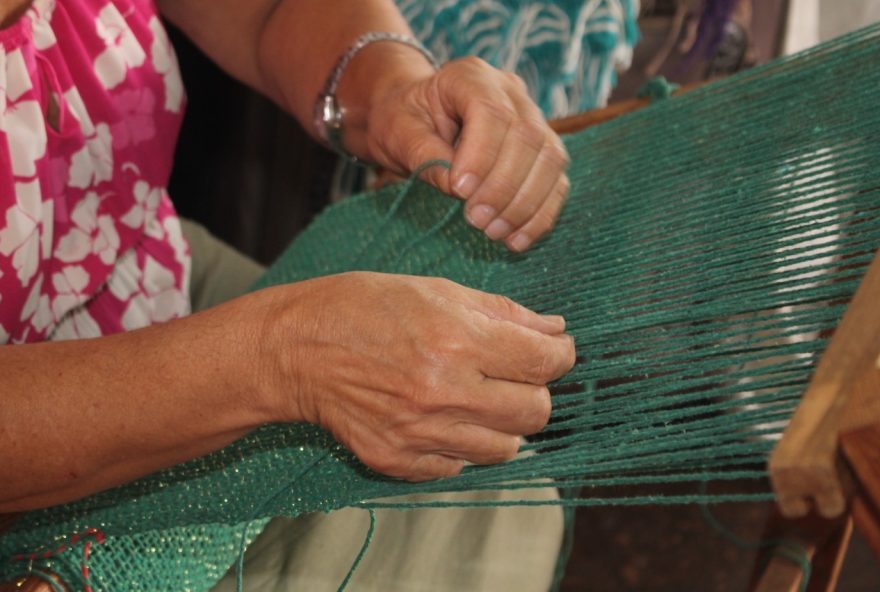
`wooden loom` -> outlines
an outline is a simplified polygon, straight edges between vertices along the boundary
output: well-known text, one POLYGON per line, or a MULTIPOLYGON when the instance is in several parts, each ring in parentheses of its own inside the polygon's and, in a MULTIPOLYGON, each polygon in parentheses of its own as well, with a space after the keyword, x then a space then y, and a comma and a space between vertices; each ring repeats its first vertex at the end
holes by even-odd
MULTIPOLYGON (((769 472, 779 505, 765 527, 764 538, 798 540, 813 567, 808 592, 834 591, 854 524, 880 559, 880 253, 879 249, 820 362, 795 414, 770 459, 769 472)), ((793 592, 799 589, 803 575, 800 567, 789 559, 772 555, 764 568, 759 558, 752 576, 751 589, 757 592, 793 592)), ((651 99, 633 99, 550 123, 558 133, 573 133, 649 105, 651 99)), ((32 577, 0 584, 0 592, 52 592, 52 587, 42 579, 32 577)), ((0 515, 0 533, 11 525, 16 516, 0 515)))

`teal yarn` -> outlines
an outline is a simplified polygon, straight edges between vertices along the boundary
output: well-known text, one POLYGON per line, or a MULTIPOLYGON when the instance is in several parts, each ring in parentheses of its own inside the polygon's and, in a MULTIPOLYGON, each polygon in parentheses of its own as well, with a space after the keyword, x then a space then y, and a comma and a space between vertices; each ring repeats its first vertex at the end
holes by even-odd
POLYGON ((376 527, 376 515, 374 510, 369 509, 370 524, 363 544, 356 557, 348 573, 339 587, 337 592, 344 592, 351 580, 351 579, 359 566, 369 547, 376 527))
MULTIPOLYGON (((555 231, 526 254, 512 254, 467 225, 458 202, 419 182, 366 194, 327 209, 268 271, 258 287, 353 270, 433 275, 505 295, 539 312, 564 315, 576 340, 579 359, 571 373, 551 386, 554 403, 551 424, 525 447, 536 453, 501 465, 469 467, 458 477, 413 485, 371 473, 322 429, 307 424, 266 426, 218 452, 70 504, 24 514, 0 539, 0 582, 20 573, 23 565, 5 558, 55 546, 90 527, 101 529, 107 540, 94 548, 88 561, 95 590, 207 591, 223 575, 269 517, 354 507, 373 509, 403 506, 376 500, 404 494, 550 487, 579 490, 577 496, 554 501, 560 506, 691 503, 772 499, 764 468, 768 454, 798 402, 814 366, 880 242, 880 118, 874 94, 880 80, 880 26, 873 26, 798 55, 753 69, 565 138, 572 160, 570 198, 555 231), (727 483, 751 479, 760 487, 748 496, 729 491, 727 483), (713 483, 711 493, 699 492, 703 482, 713 483)), ((69 550, 48 561, 35 560, 32 570, 58 573, 64 582, 76 584, 82 555, 69 550)), ((534 503, 515 499, 498 505, 534 503)))
POLYGON ((681 86, 676 83, 670 83, 664 76, 657 76, 646 81, 637 92, 637 98, 649 98, 652 100, 660 100, 668 98, 681 86))

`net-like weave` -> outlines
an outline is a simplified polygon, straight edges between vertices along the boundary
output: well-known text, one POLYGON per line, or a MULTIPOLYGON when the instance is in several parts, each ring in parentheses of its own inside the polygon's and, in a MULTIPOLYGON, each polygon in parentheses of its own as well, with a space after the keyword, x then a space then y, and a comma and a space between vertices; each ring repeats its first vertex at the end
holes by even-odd
POLYGON ((547 478, 557 485, 584 488, 572 504, 657 503, 771 498, 770 491, 746 496, 725 492, 724 481, 763 477, 766 456, 795 406, 818 356, 880 241, 880 25, 814 49, 663 102, 566 139, 573 158, 571 199, 554 235, 523 257, 506 252, 463 223, 460 204, 417 182, 403 195, 400 186, 359 197, 327 210, 291 247, 260 283, 268 285, 354 269, 446 276, 467 285, 507 295, 537 311, 565 315, 578 344, 579 362, 555 387, 553 422, 529 447, 539 453, 499 466, 467 468, 461 477, 418 485, 388 480, 368 472, 320 429, 305 425, 266 427, 221 451, 78 502, 25 515, 0 540, 0 580, 29 569, 58 571, 74 587, 81 581, 85 538, 46 559, 22 561, 14 555, 55 548, 92 527, 108 537, 92 546, 88 562, 91 586, 104 590, 206 590, 235 560, 245 523, 252 537, 267 517, 358 505, 377 508, 385 496, 419 492, 548 486, 547 478), (627 496, 626 486, 649 487, 652 495, 627 496), (675 495, 663 487, 678 482, 675 495))

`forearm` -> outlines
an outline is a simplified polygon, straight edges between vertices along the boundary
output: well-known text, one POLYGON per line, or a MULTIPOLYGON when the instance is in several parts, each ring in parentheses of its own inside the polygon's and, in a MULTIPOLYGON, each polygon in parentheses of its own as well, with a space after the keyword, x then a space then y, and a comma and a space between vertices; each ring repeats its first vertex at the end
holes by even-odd
MULTIPOLYGON (((268 24, 260 41, 260 61, 267 80, 284 105, 314 134, 313 114, 316 100, 336 62, 359 36, 370 31, 398 32, 412 37, 411 30, 391 0, 305 0, 286 0, 281 2, 268 24)), ((369 157, 365 140, 366 116, 374 100, 397 82, 433 75, 432 65, 414 48, 391 42, 377 42, 361 50, 349 64, 341 77, 337 97, 346 114, 346 147, 356 154, 369 157)))
MULTIPOLYGON (((230 73, 264 93, 296 117, 310 134, 317 135, 313 120, 315 102, 336 62, 359 36, 370 31, 397 32, 412 36, 409 27, 391 0, 264 0, 249 2, 234 0, 164 0, 159 2, 164 14, 180 27, 210 56, 230 73)), ((337 96, 346 113, 346 148, 361 156, 369 157, 365 139, 366 114, 373 99, 400 80, 429 76, 434 72, 430 64, 416 49, 383 41, 361 51, 350 64, 341 80, 337 96)))
POLYGON ((272 418, 257 382, 249 377, 261 375, 245 365, 259 363, 253 344, 257 341, 243 304, 235 301, 207 313, 130 333, 90 340, 0 347, 0 513, 18 511, 53 505, 88 495, 218 449, 272 418))

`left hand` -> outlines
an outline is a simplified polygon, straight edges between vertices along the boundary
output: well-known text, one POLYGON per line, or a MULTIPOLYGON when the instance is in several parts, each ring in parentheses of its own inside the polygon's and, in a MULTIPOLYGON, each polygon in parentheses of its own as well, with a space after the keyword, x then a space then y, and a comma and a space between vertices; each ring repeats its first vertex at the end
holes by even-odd
POLYGON ((569 182, 565 172, 569 159, 562 141, 546 122, 541 112, 529 96, 524 82, 516 75, 493 68, 480 59, 471 57, 449 62, 433 75, 385 85, 385 90, 374 99, 366 119, 366 142, 370 157, 377 163, 403 175, 430 159, 443 159, 453 163, 450 172, 435 166, 424 173, 425 179, 441 190, 466 200, 465 213, 469 222, 493 240, 503 240, 510 250, 525 251, 554 226, 568 193, 569 182))

